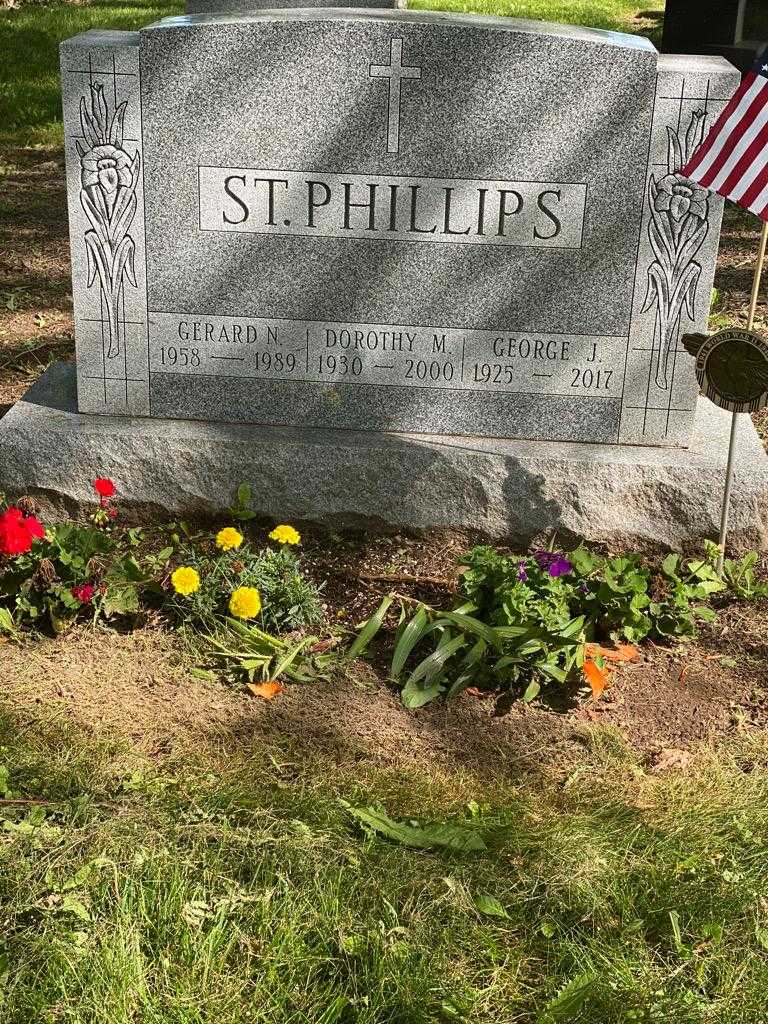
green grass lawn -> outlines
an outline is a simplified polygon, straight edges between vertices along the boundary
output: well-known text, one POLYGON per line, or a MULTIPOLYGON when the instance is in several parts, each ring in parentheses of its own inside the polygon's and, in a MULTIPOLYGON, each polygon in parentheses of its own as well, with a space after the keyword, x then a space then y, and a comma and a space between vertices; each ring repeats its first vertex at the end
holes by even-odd
POLYGON ((0 832, 0 897, 3 919, 0 985, 3 1024, 422 1024, 461 1020, 473 1024, 630 1024, 731 1024, 761 1021, 768 975, 768 746, 754 742, 718 759, 704 752, 684 771, 649 776, 609 733, 584 733, 585 757, 557 782, 532 772, 513 783, 481 778, 459 768, 449 774, 313 759, 299 750, 255 749, 250 755, 176 760, 159 769, 79 736, 23 727, 7 718, 0 720, 4 831, 0 832), (393 817, 458 823, 486 842, 487 850, 469 854, 410 849, 362 830, 339 799, 358 805, 382 803, 393 817))
POLYGON ((171 3, 153 3, 146 0, 119 2, 112 0, 98 0, 94 4, 84 5, 54 3, 49 6, 25 6, 17 10, 0 10, 0 52, 2 59, 0 70, 0 137, 10 137, 22 144, 54 141, 62 140, 58 45, 62 40, 93 28, 134 30, 157 19, 182 12, 184 5, 171 3))
MULTIPOLYGON (((53 3, 49 6, 24 6, 19 10, 0 10, 0 53, 2 57, 0 76, 0 138, 24 144, 62 141, 58 60, 58 45, 63 40, 93 27, 132 30, 163 17, 182 13, 184 4, 149 0, 96 0, 88 5, 53 3)), ((410 7, 496 14, 525 18, 537 18, 625 31, 639 28, 631 19, 652 7, 660 15, 664 0, 641 4, 633 0, 410 0, 410 7)), ((650 32, 657 42, 658 18, 641 22, 643 30, 650 32)))
POLYGON ((641 5, 634 0, 409 0, 408 7, 416 9, 433 9, 462 12, 474 12, 520 18, 556 21, 618 31, 631 31, 633 19, 641 12, 655 11, 661 14, 664 0, 655 0, 641 5))

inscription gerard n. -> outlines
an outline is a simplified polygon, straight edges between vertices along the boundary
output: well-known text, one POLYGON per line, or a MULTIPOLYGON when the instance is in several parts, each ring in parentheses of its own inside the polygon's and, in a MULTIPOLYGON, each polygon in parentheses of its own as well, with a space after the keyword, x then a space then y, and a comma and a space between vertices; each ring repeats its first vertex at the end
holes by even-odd
POLYGON ((600 399, 620 397, 623 383, 623 361, 617 338, 586 336, 531 334, 508 331, 415 326, 235 318, 152 312, 149 319, 149 348, 151 372, 336 384, 334 383, 492 392, 574 395, 600 399))
POLYGON ((522 182, 371 175, 200 166, 199 171, 200 226, 202 230, 468 244, 484 244, 527 247, 580 248, 587 196, 585 183, 522 182))

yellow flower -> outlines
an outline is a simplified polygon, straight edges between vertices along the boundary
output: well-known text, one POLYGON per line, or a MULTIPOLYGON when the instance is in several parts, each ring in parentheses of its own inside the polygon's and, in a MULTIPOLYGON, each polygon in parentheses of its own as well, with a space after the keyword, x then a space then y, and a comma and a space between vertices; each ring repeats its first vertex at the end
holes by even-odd
POLYGON ((187 596, 198 590, 200 586, 200 578, 198 573, 193 567, 180 567, 174 571, 171 577, 171 581, 174 589, 177 593, 183 596, 187 596))
POLYGON ((239 548, 243 542, 243 535, 233 527, 226 527, 219 531, 215 538, 216 544, 221 550, 226 551, 239 548))
POLYGON ((269 538, 276 541, 281 544, 298 545, 301 539, 299 532, 292 526, 283 524, 276 527, 269 533, 269 538))
POLYGON ((232 593, 229 604, 229 611, 235 617, 243 619, 247 619, 256 617, 261 609, 261 597, 257 588, 247 586, 238 588, 232 593))

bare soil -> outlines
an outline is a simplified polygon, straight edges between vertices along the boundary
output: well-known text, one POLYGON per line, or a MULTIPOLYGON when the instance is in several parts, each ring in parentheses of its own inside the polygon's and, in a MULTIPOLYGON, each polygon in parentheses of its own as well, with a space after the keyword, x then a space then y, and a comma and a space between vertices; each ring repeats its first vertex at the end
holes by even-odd
MULTIPOLYGON (((195 678, 176 638, 161 629, 143 629, 129 635, 80 627, 64 638, 2 646, 0 652, 5 698, 18 711, 69 718, 93 732, 123 735, 143 751, 158 757, 189 743, 225 746, 265 740, 288 747, 298 742, 337 758, 388 760, 463 766, 481 773, 521 769, 584 740, 585 727, 597 723, 614 726, 649 764, 673 765, 693 743, 741 730, 768 727, 768 604, 726 607, 717 626, 707 631, 697 643, 666 649, 645 646, 642 661, 619 670, 601 702, 576 694, 571 701, 527 707, 504 698, 463 696, 450 704, 438 701, 416 713, 404 709, 379 672, 359 664, 326 685, 291 687, 269 703, 195 678)), ((56 147, 6 148, 0 150, 0 416, 51 360, 73 357, 73 326, 62 149, 56 147)), ((480 538, 446 534, 419 540, 400 537, 339 536, 309 531, 304 554, 310 571, 325 583, 329 620, 353 626, 365 618, 388 590, 397 590, 437 605, 450 600, 457 578, 456 555, 480 538)), ((759 222, 729 205, 725 221, 716 284, 721 294, 716 325, 745 322, 759 222)), ((761 434, 768 437, 768 412, 755 417, 761 434)), ((763 312, 757 327, 767 327, 763 312)))

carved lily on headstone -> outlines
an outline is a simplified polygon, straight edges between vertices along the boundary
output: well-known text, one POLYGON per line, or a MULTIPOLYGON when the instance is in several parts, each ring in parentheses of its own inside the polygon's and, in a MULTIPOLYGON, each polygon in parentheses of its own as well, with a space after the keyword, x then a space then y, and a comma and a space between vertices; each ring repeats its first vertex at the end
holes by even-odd
POLYGON ((703 141, 707 116, 704 111, 694 111, 683 139, 678 131, 668 128, 667 174, 660 179, 650 176, 648 196, 651 215, 648 232, 654 259, 648 270, 648 285, 642 313, 656 307, 654 334, 655 380, 659 388, 667 390, 671 383, 669 376, 669 362, 680 336, 683 313, 691 320, 695 320, 695 299, 702 268, 695 258, 708 234, 709 203, 707 191, 683 177, 679 172, 703 141))
POLYGON ((83 135, 87 144, 76 141, 81 163, 81 184, 80 201, 92 228, 85 235, 87 258, 87 286, 92 287, 98 273, 103 302, 107 313, 108 336, 107 359, 120 355, 119 315, 120 301, 125 278, 135 287, 135 243, 129 232, 137 207, 136 188, 139 176, 140 158, 138 152, 131 157, 123 147, 125 102, 117 106, 111 117, 102 86, 94 82, 90 87, 90 105, 83 96, 80 103, 80 117, 83 135))

